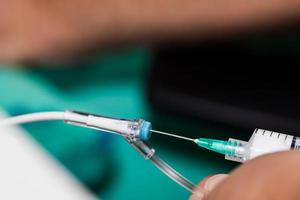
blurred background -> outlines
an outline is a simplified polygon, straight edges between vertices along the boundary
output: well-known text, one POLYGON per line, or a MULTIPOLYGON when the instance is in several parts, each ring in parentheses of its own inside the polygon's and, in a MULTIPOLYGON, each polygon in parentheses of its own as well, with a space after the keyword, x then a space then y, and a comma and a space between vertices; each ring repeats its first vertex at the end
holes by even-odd
MULTIPOLYGON (((300 101, 298 72, 299 56, 299 32, 294 28, 285 27, 275 32, 248 34, 205 42, 166 44, 162 46, 151 47, 143 45, 103 52, 99 55, 87 58, 72 64, 14 67, 2 65, 0 71, 0 107, 10 115, 14 115, 42 111, 52 111, 70 109, 121 118, 142 118, 152 122, 154 129, 171 132, 190 137, 210 137, 220 139, 231 137, 248 140, 254 128, 264 128, 293 134, 300 133, 299 112, 300 107, 296 104, 300 101)), ((148 161, 143 158, 120 137, 102 132, 66 125, 60 122, 43 122, 23 126, 28 137, 32 137, 40 144, 78 180, 91 192, 101 199, 187 199, 190 193, 165 176, 148 161)), ((216 173, 227 173, 238 164, 225 160, 222 156, 200 149, 187 142, 153 134, 150 142, 162 158, 177 170, 196 183, 206 176, 216 173)), ((8 151, 7 156, 12 154, 8 151)))
MULTIPOLYGON (((88 112, 115 117, 130 118, 142 118, 153 122, 155 129, 186 134, 193 134, 198 136, 212 133, 219 134, 223 133, 210 124, 166 112, 156 111, 149 100, 149 83, 153 60, 153 53, 145 48, 138 48, 126 49, 111 53, 71 66, 63 66, 48 68, 15 68, 2 66, 0 78, 2 94, 0 100, 2 108, 11 115, 42 111, 73 109, 88 112)), ((122 138, 114 135, 67 125, 59 122, 44 122, 25 125, 24 128, 52 155, 58 160, 79 180, 100 197, 104 199, 187 199, 191 194, 168 178, 152 165, 150 161, 145 160, 122 138)), ((229 171, 235 165, 231 163, 225 164, 222 157, 209 158, 214 154, 207 153, 194 147, 189 148, 190 144, 183 141, 178 141, 154 134, 151 143, 159 155, 177 169, 196 183, 209 174, 229 171)))

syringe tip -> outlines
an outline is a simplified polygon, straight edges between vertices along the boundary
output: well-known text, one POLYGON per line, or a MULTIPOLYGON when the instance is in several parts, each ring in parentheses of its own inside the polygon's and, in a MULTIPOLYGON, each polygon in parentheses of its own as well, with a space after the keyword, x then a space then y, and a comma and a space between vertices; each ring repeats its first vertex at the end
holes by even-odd
POLYGON ((211 139, 202 138, 198 138, 194 140, 197 145, 204 148, 209 149, 211 149, 212 143, 211 139))
POLYGON ((233 148, 232 148, 231 144, 230 144, 226 141, 218 140, 203 138, 199 138, 195 140, 195 143, 199 146, 205 148, 209 150, 223 154, 224 154, 233 153, 231 152, 233 148))

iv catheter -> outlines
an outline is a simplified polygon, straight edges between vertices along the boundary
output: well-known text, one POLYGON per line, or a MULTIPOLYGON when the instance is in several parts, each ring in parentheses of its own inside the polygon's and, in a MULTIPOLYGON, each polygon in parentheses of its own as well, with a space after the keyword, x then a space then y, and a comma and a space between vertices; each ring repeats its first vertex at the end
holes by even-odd
POLYGON ((68 110, 64 112, 45 112, 26 114, 8 118, 0 120, 0 126, 9 126, 28 123, 41 121, 62 120, 68 124, 80 126, 94 129, 119 135, 125 138, 127 142, 133 146, 145 159, 149 159, 153 164, 170 178, 183 187, 189 191, 192 192, 195 187, 195 185, 179 173, 157 156, 154 149, 150 145, 144 142, 149 140, 152 132, 161 132, 159 131, 152 130, 152 126, 151 123, 142 119, 131 120, 114 118, 107 117, 86 113, 68 110))

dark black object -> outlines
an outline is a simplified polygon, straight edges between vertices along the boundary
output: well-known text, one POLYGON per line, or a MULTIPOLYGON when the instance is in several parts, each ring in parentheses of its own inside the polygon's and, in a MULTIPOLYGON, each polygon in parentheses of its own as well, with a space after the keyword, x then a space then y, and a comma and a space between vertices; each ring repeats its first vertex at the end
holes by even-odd
POLYGON ((243 38, 232 40, 214 42, 192 46, 171 46, 158 50, 155 55, 155 60, 150 79, 150 100, 157 109, 172 111, 176 114, 180 114, 201 119, 206 119, 244 128, 260 128, 300 135, 300 43, 297 35, 288 35, 284 34, 275 36, 243 38))

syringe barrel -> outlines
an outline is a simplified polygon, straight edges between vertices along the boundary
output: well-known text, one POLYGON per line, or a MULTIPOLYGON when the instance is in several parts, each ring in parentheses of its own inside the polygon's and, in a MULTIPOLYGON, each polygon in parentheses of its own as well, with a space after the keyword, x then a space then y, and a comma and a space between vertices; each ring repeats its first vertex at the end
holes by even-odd
POLYGON ((277 152, 291 150, 295 149, 296 150, 300 150, 300 138, 295 136, 285 134, 266 130, 262 129, 255 129, 255 130, 249 141, 247 142, 242 141, 233 139, 229 139, 232 143, 236 143, 237 148, 236 149, 236 155, 232 156, 233 155, 226 155, 225 158, 229 160, 240 162, 244 162, 252 159, 262 155, 277 152))
POLYGON ((300 143, 300 141, 298 137, 281 133, 266 130, 262 129, 256 129, 253 134, 249 141, 249 152, 248 159, 252 159, 258 156, 269 153, 284 151, 294 149, 299 149, 300 143))

